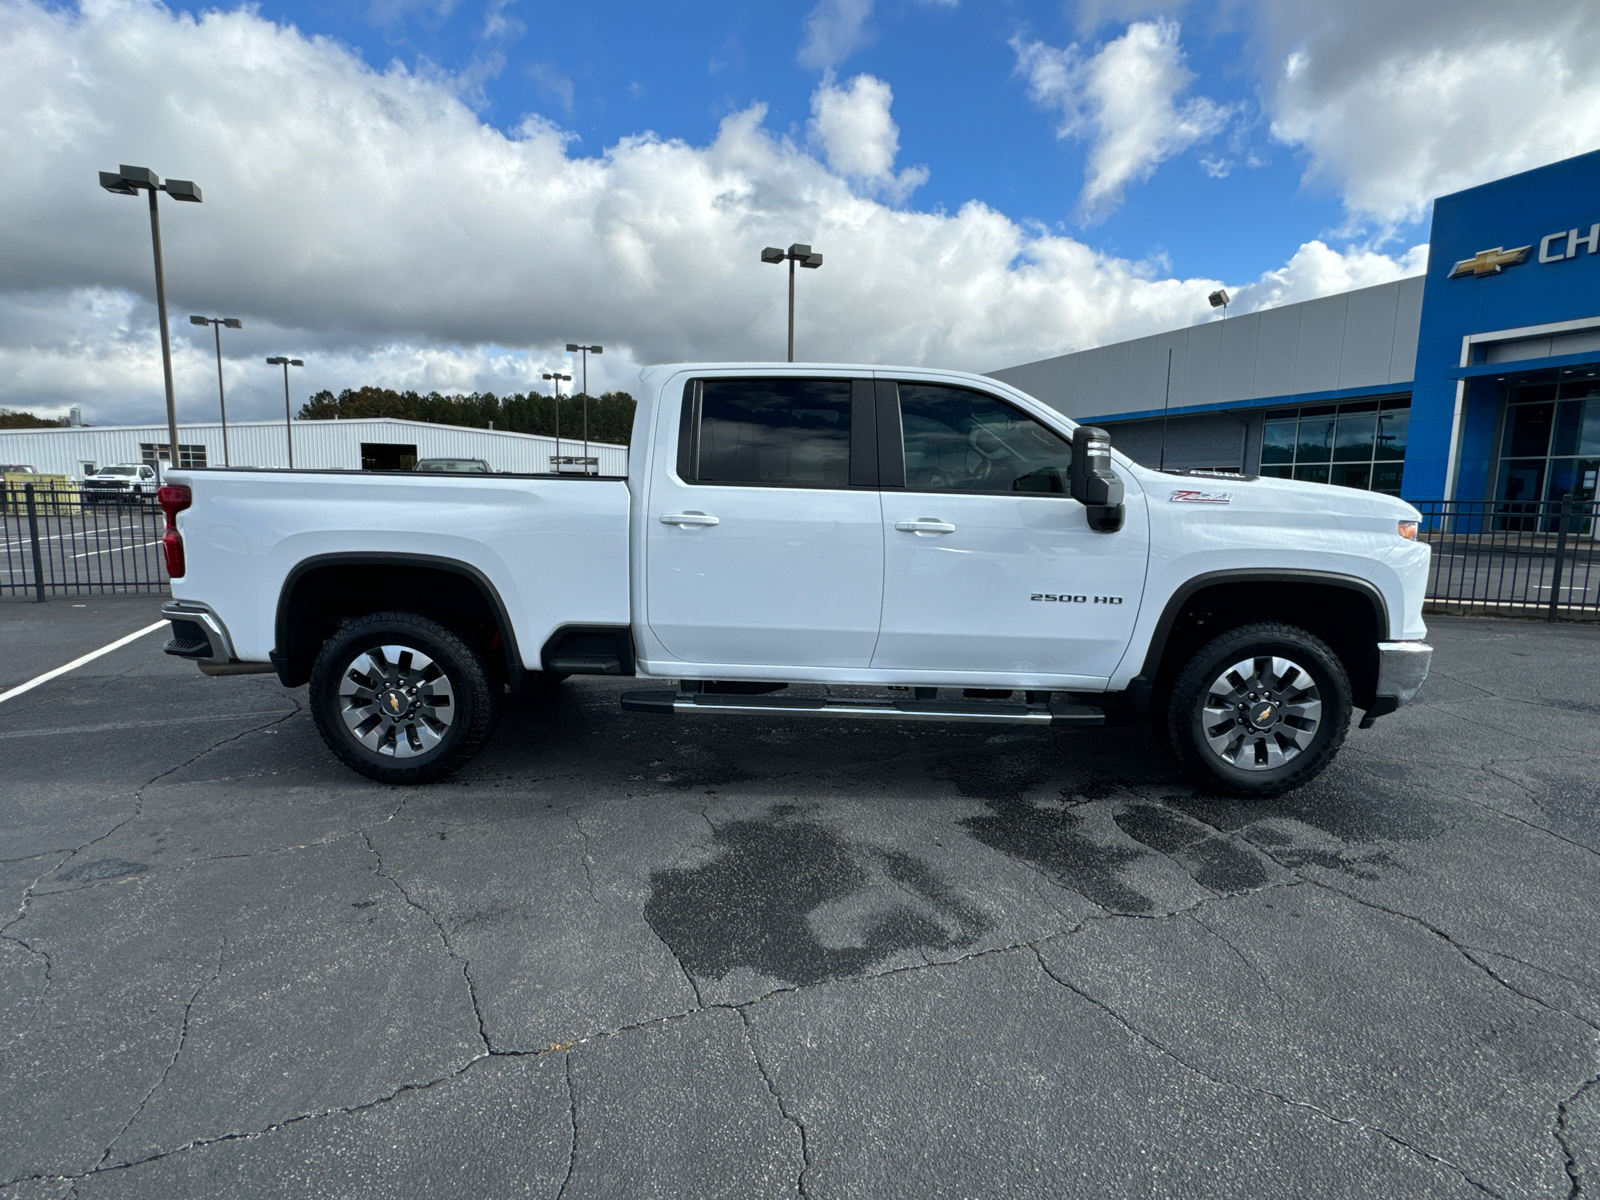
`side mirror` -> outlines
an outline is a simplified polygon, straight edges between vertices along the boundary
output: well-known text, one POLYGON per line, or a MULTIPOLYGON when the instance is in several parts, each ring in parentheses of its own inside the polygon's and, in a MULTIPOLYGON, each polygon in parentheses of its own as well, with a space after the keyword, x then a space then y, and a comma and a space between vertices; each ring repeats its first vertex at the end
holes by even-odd
POLYGON ((1074 433, 1071 469, 1071 495, 1085 506, 1086 516, 1090 528, 1099 532, 1115 532, 1121 529, 1124 519, 1124 487, 1113 471, 1110 454, 1110 436, 1104 429, 1080 425, 1074 433))

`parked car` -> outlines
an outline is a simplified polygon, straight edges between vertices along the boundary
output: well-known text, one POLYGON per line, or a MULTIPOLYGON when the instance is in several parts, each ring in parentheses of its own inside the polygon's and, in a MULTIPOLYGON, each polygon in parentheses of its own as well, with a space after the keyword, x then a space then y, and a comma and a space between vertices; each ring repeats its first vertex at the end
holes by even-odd
POLYGON ((86 477, 80 486, 80 493, 84 504, 122 503, 129 504, 155 501, 159 485, 154 468, 146 464, 119 464, 100 468, 97 472, 86 477))
POLYGON ((435 457, 419 459, 413 470, 420 472, 432 472, 478 474, 493 474, 492 470, 486 460, 474 458, 435 457))
POLYGON ((1147 713, 1158 740, 1203 787, 1272 796, 1316 777, 1340 749, 1354 708, 1364 728, 1414 697, 1432 661, 1421 612, 1431 552, 1417 540, 1418 510, 1388 495, 1282 479, 1172 473, 1144 468, 1112 450, 1107 436, 992 378, 955 372, 791 365, 670 365, 645 372, 626 478, 525 475, 406 477, 311 471, 171 471, 163 494, 173 636, 165 649, 215 675, 275 671, 286 688, 309 684, 313 720, 331 751, 360 774, 396 784, 438 779, 479 752, 496 726, 503 694, 574 674, 629 676, 668 684, 621 695, 623 709, 680 719, 744 713, 772 718, 1098 726, 1108 707, 1147 713), (856 685, 877 695, 779 694, 797 685, 856 685))
POLYGON ((38 474, 37 470, 33 465, 19 464, 0 464, 0 476, 11 474, 38 474))

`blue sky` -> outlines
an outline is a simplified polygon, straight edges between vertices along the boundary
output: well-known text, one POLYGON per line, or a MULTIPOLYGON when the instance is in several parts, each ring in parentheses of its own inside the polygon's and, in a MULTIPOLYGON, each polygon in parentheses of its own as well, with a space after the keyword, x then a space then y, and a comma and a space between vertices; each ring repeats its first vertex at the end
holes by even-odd
MULTIPOLYGON (((1182 45, 1187 67, 1197 78, 1191 91, 1237 109, 1225 130, 1160 166, 1149 180, 1128 189, 1121 205, 1101 221, 1086 225, 1076 214, 1088 143, 1055 137, 1056 119, 1031 101, 1010 41, 1020 35, 1056 45, 1094 47, 1122 34, 1128 22, 1109 18, 1084 27, 1071 6, 1055 3, 926 3, 904 0, 873 10, 860 43, 833 68, 841 79, 867 72, 892 86, 902 164, 927 165, 930 178, 914 193, 914 207, 951 209, 976 198, 1016 219, 1060 227, 1110 255, 1163 261, 1172 273, 1241 280, 1281 265, 1308 239, 1336 234, 1345 221, 1337 189, 1327 181, 1302 184, 1307 154, 1273 142, 1256 96, 1258 81, 1246 32, 1213 10, 1191 9, 1182 22, 1182 45), (1226 177, 1208 176, 1201 159, 1231 161, 1226 177)), ((804 141, 812 94, 823 71, 799 62, 811 4, 702 3, 569 5, 514 3, 269 3, 259 5, 263 15, 344 41, 378 69, 394 61, 483 79, 480 114, 505 130, 537 112, 578 135, 573 154, 600 154, 619 139, 645 131, 704 145, 721 119, 756 102, 769 105, 768 127, 804 141)), ((1424 223, 1410 220, 1394 231, 1398 239, 1426 240, 1424 223)))
POLYGON ((163 227, 180 417, 210 417, 216 402, 213 345, 187 313, 241 317, 223 343, 230 415, 270 417, 282 403, 263 356, 304 357, 303 391, 374 385, 449 392, 542 390, 544 371, 571 368, 566 342, 603 343, 591 389, 630 388, 650 362, 781 358, 785 317, 783 275, 758 261, 761 246, 810 241, 827 263, 802 277, 795 322, 800 359, 992 369, 1216 318, 1205 297, 1226 285, 1240 313, 1419 273, 1433 197, 1600 147, 1600 28, 1589 0, 1098 0, 1029 4, 967 0, 804 0, 796 4, 536 4, 531 0, 270 1, 203 8, 175 0, 0 0, 0 153, 10 185, 0 242, 0 405, 55 414, 77 405, 100 424, 160 418, 161 374, 147 227, 141 206, 97 189, 96 172, 129 162, 202 185, 203 205, 167 205, 163 227))

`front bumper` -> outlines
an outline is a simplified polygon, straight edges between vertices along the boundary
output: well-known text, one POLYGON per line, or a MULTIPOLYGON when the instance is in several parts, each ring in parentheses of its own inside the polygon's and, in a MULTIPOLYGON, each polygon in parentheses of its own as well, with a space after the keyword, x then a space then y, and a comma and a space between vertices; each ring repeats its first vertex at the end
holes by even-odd
POLYGON ((1434 648, 1421 641, 1379 642, 1379 670, 1374 703, 1366 712, 1360 724, 1362 728, 1369 728, 1376 717, 1388 714, 1411 702, 1427 677, 1434 648))

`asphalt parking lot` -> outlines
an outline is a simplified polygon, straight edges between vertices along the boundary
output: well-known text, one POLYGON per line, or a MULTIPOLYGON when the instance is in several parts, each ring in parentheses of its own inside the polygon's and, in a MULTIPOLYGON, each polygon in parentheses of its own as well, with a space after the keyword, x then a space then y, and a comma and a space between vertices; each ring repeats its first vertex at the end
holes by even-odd
MULTIPOLYGON (((0 1194, 7 1197, 770 1196, 1600 1196, 1600 627, 1434 618, 1435 670, 1418 704, 1352 736, 1336 765, 1313 786, 1271 803, 1196 795, 1139 729, 1000 732, 733 719, 697 725, 618 710, 619 682, 580 679, 515 703, 490 749, 450 784, 386 789, 338 767, 314 734, 303 699, 268 677, 210 679, 160 654, 159 631, 0 706, 0 880, 7 912, 0 948, 0 1194)), ((149 597, 0 604, 0 691, 157 619, 149 597)))

